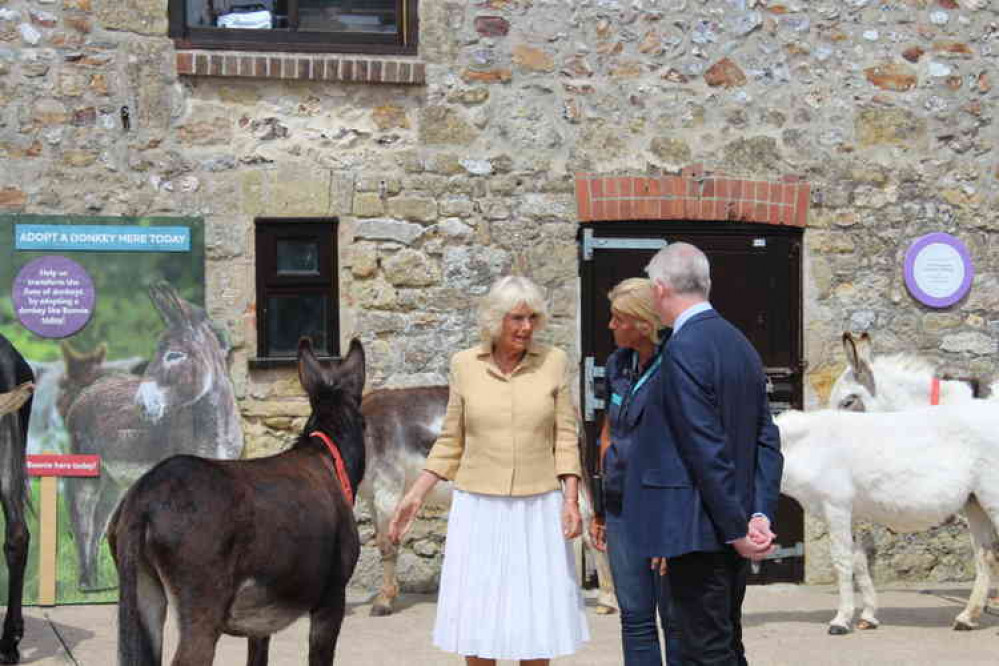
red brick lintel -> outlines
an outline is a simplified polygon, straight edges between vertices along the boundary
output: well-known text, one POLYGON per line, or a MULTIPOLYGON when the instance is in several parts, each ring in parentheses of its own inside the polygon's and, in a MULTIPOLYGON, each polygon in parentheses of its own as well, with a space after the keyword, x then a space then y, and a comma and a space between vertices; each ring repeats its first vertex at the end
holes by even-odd
POLYGON ((606 176, 581 173, 575 175, 577 209, 580 222, 643 220, 720 220, 788 226, 805 227, 810 199, 810 184, 795 176, 784 176, 776 180, 754 180, 704 172, 703 165, 693 165, 682 170, 679 175, 654 177, 606 176))
POLYGON ((198 50, 179 50, 176 54, 177 74, 182 76, 255 78, 391 84, 400 85, 424 85, 426 81, 426 63, 415 59, 356 56, 334 56, 321 54, 269 53, 256 53, 198 50))

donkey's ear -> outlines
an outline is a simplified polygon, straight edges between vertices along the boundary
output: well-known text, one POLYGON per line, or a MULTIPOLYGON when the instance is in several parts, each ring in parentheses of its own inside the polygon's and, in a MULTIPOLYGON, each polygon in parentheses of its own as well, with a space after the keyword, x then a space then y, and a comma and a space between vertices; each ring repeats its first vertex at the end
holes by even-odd
POLYGON ((173 310, 178 318, 187 323, 197 323, 207 318, 207 315, 203 309, 189 302, 180 296, 179 292, 171 285, 164 282, 162 285, 168 296, 171 301, 173 310))
POLYGON ((149 287, 149 293, 155 307, 168 327, 174 325, 197 322, 206 317, 198 308, 180 297, 176 289, 167 282, 160 282, 149 287))
POLYGON ((165 325, 169 327, 178 322, 180 318, 179 314, 176 310, 174 301, 171 296, 165 283, 157 283, 149 286, 148 291, 150 299, 165 325))
POLYGON ((856 342, 850 333, 846 332, 843 336, 843 344, 848 364, 857 382, 866 388, 872 396, 876 395, 876 387, 871 362, 871 353, 870 338, 865 331, 856 342))
POLYGON ((72 362, 77 360, 82 355, 71 344, 68 339, 64 339, 59 342, 62 356, 67 366, 72 362))
POLYGON ((847 331, 842 334, 842 344, 845 356, 851 369, 855 368, 855 364, 859 359, 856 348, 856 344, 851 333, 847 331))
POLYGON ((71 370, 74 366, 93 365, 100 365, 106 360, 107 347, 106 343, 102 342, 95 348, 88 352, 82 352, 73 347, 68 340, 65 339, 60 342, 60 347, 67 370, 71 370))
POLYGON ((871 338, 868 332, 864 331, 860 336, 857 342, 856 346, 858 354, 861 360, 868 364, 872 363, 873 351, 873 347, 871 338))
POLYGON ((366 378, 365 352, 358 338, 353 338, 347 354, 337 369, 341 386, 359 401, 362 396, 366 378))
POLYGON ((325 373, 323 367, 315 356, 310 338, 303 337, 299 340, 297 353, 298 363, 298 373, 301 385, 311 399, 325 382, 325 373))

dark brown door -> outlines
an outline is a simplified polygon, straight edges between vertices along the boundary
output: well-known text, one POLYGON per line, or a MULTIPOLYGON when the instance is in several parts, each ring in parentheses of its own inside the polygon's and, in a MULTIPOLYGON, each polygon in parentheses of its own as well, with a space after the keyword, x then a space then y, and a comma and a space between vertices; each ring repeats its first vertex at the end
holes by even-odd
MULTIPOLYGON (((645 276, 644 267, 663 243, 683 241, 696 245, 708 255, 712 268, 711 303, 723 316, 743 331, 762 357, 771 384, 770 399, 774 412, 802 406, 801 273, 801 234, 799 229, 761 225, 700 222, 694 223, 616 222, 583 225, 580 232, 582 380, 581 395, 587 442, 586 461, 591 470, 595 468, 598 428, 603 416, 603 364, 615 345, 608 327, 609 313, 608 291, 626 277, 645 276)), ((804 577, 804 538, 803 511, 795 501, 782 495, 776 522, 780 550, 753 574, 751 582, 801 582, 804 577)))

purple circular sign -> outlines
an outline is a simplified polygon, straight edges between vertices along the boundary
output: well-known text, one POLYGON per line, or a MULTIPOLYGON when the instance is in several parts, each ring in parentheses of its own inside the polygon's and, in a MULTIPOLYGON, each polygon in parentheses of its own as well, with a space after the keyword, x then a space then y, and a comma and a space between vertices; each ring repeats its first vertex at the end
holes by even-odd
POLYGON ((95 301, 95 293, 92 280, 83 267, 74 261, 61 256, 46 256, 35 259, 23 266, 15 279, 12 294, 15 312, 22 325, 43 338, 58 339, 68 337, 84 327, 92 315, 95 301))
POLYGON ((964 243, 955 237, 941 232, 936 232, 918 238, 908 249, 905 259, 905 280, 910 293, 923 304, 936 308, 949 307, 965 296, 970 288, 974 277, 974 269, 972 260, 964 243))

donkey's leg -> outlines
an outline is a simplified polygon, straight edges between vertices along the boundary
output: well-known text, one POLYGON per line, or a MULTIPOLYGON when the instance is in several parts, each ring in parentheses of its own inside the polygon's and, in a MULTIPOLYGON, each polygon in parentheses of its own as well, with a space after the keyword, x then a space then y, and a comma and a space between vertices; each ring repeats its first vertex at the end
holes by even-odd
POLYGON ((78 558, 79 576, 78 585, 81 590, 86 591, 96 588, 96 564, 91 556, 93 542, 100 539, 100 531, 96 523, 95 516, 103 483, 103 479, 79 478, 69 478, 64 481, 70 516, 70 526, 74 539, 78 558))
POLYGON ((326 605, 313 611, 310 616, 309 657, 309 666, 333 666, 336 645, 345 613, 346 603, 346 591, 345 584, 333 583, 334 590, 330 592, 326 605))
POLYGON ((607 554, 599 551, 588 542, 585 544, 590 547, 590 551, 593 555, 598 577, 599 591, 595 613, 609 615, 619 611, 612 575, 607 554))
POLYGON ((996 532, 988 515, 975 498, 971 498, 965 506, 963 511, 969 523, 974 551, 976 576, 966 608, 955 618, 954 630, 969 630, 977 628, 979 619, 984 609, 987 600, 990 583, 990 558, 991 551, 996 545, 996 532))
POLYGON ((27 562, 30 537, 25 522, 22 501, 22 489, 12 488, 4 484, 1 500, 6 522, 4 550, 9 576, 7 610, 0 642, 0 663, 14 664, 19 662, 19 654, 18 645, 23 635, 24 625, 22 613, 22 599, 25 569, 27 562))
POLYGON ((260 638, 248 638, 248 653, 247 666, 268 666, 270 636, 260 638))
POLYGON ((851 521, 850 509, 826 503, 823 507, 829 530, 831 557, 837 575, 840 600, 837 614, 830 623, 828 632, 833 635, 840 635, 849 633, 855 608, 853 580, 853 567, 851 521))
POLYGON ((191 608, 194 604, 191 598, 177 604, 182 607, 178 609, 178 647, 171 664, 175 666, 212 666, 218 641, 222 633, 222 608, 217 599, 211 599, 210 595, 205 595, 197 604, 203 607, 196 612, 191 608))
POLYGON ((387 616, 392 614, 394 602, 399 593, 397 573, 398 548, 390 542, 386 534, 387 525, 383 530, 379 530, 376 540, 380 552, 383 574, 383 578, 381 587, 370 611, 370 616, 387 616))
POLYGON ((373 498, 371 504, 376 530, 376 542, 379 549, 383 571, 383 580, 382 585, 370 611, 370 616, 386 616, 393 614, 393 604, 399 593, 397 570, 398 548, 388 538, 388 526, 396 507, 404 492, 404 479, 402 475, 376 472, 372 479, 373 498))
POLYGON ((599 590, 595 612, 599 614, 614 614, 619 610, 608 558, 606 554, 596 549, 592 541, 587 525, 593 518, 593 512, 589 497, 588 484, 582 483, 580 487, 580 507, 584 525, 582 536, 584 545, 593 556, 598 578, 599 590))
POLYGON ((102 479, 94 508, 93 523, 95 528, 90 534, 86 544, 87 554, 89 590, 95 592, 115 588, 110 580, 102 584, 100 578, 100 564, 101 548, 105 538, 111 517, 125 491, 122 487, 109 479, 102 479))
POLYGON ((136 603, 137 619, 140 624, 143 635, 149 640, 149 647, 156 664, 161 663, 162 657, 164 627, 167 614, 167 597, 161 582, 145 563, 136 565, 137 598, 136 603))
POLYGON ((186 551, 182 557, 173 558, 168 565, 160 564, 161 569, 168 569, 165 585, 171 592, 171 601, 176 611, 178 642, 177 650, 172 661, 172 666, 212 666, 218 641, 222 635, 233 585, 225 566, 229 564, 212 553, 205 555, 205 564, 194 572, 196 560, 186 551), (176 581, 168 580, 176 577, 176 581))
POLYGON ((860 619, 857 625, 858 629, 866 630, 877 629, 881 623, 876 619, 877 605, 877 597, 874 585, 870 575, 867 554, 859 540, 853 543, 853 562, 857 584, 861 592, 862 608, 860 619))

